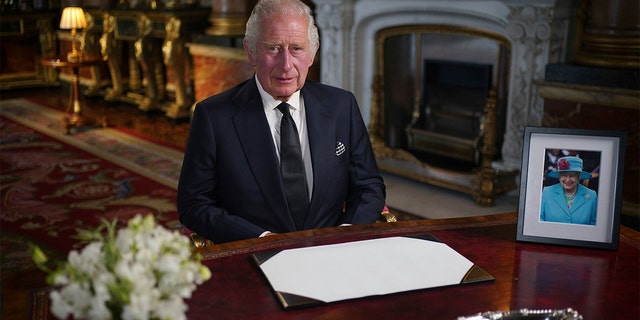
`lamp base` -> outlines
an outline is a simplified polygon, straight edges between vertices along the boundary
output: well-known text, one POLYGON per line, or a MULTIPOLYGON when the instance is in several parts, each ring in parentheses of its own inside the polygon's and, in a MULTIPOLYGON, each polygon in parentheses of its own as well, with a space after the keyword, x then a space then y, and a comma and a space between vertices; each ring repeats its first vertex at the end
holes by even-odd
POLYGON ((67 53, 67 61, 71 63, 76 63, 81 62, 83 57, 82 56, 81 52, 75 51, 77 52, 72 52, 74 51, 67 53))

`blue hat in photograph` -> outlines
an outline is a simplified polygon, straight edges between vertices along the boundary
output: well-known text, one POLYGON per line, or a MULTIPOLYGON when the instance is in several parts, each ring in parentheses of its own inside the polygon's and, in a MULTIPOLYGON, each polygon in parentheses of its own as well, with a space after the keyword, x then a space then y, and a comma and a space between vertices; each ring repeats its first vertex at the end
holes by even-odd
POLYGON ((583 171, 583 160, 577 157, 572 156, 563 157, 557 160, 557 170, 549 172, 548 175, 553 178, 559 178, 559 173, 564 172, 576 172, 580 173, 580 180, 592 178, 592 175, 588 172, 583 171))

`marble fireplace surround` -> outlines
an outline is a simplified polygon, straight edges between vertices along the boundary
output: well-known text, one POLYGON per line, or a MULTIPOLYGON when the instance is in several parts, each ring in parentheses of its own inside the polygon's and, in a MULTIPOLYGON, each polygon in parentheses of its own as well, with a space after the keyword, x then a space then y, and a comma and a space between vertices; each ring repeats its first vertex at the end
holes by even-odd
POLYGON ((502 158, 491 165, 498 170, 519 170, 521 162, 524 126, 536 126, 541 124, 543 113, 543 100, 537 92, 534 81, 543 79, 546 64, 564 62, 570 42, 570 20, 576 18, 577 11, 570 6, 577 1, 565 0, 499 0, 493 1, 427 0, 312 0, 316 6, 316 22, 321 32, 320 58, 321 62, 321 82, 344 88, 354 92, 359 102, 364 119, 367 124, 370 120, 373 91, 372 86, 375 75, 375 36, 378 31, 390 27, 409 25, 447 25, 473 28, 501 35, 510 40, 511 52, 508 98, 505 131, 501 148, 502 158))

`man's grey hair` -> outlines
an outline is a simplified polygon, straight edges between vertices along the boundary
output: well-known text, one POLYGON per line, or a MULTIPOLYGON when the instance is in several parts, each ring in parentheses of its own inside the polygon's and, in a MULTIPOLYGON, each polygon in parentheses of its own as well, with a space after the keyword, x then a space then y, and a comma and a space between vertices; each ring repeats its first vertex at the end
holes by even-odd
POLYGON ((259 0, 253 10, 246 24, 245 39, 248 43, 250 52, 255 55, 257 44, 257 40, 259 36, 262 25, 272 17, 280 15, 298 15, 306 18, 308 23, 308 32, 311 45, 312 54, 315 55, 319 46, 319 33, 314 21, 310 7, 299 0, 259 0))

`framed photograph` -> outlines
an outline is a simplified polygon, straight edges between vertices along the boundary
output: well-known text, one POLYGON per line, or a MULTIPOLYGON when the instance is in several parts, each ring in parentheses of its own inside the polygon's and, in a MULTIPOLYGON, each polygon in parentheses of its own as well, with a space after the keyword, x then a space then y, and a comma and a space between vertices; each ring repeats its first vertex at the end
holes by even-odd
POLYGON ((518 212, 517 233, 517 240, 521 241, 614 250, 618 248, 623 175, 626 140, 626 133, 622 131, 612 131, 535 127, 525 127, 518 212))

